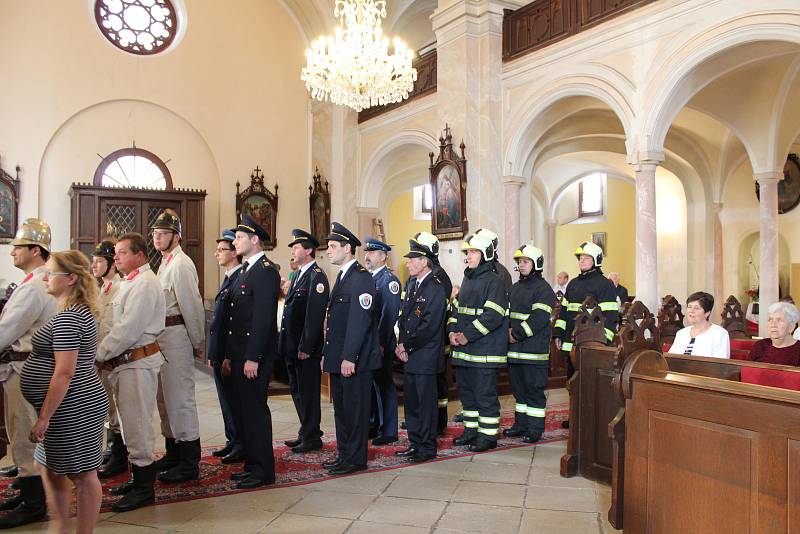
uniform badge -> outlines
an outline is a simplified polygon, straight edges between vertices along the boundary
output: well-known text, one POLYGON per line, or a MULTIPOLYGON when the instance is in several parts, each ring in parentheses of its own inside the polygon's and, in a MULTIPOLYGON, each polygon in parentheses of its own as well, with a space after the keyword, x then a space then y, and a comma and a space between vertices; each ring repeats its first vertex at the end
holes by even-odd
POLYGON ((396 281, 391 281, 388 286, 389 289, 392 294, 398 294, 400 290, 400 286, 398 282, 396 281))
POLYGON ((416 308, 414 312, 414 314, 418 317, 420 317, 422 313, 422 312, 420 308, 416 308))
POLYGON ((370 309, 372 303, 373 297, 368 293, 364 293, 360 295, 359 296, 359 302, 362 308, 366 310, 370 309))
POLYGON ((320 283, 318 283, 315 288, 317 293, 322 294, 324 291, 324 284, 320 283))

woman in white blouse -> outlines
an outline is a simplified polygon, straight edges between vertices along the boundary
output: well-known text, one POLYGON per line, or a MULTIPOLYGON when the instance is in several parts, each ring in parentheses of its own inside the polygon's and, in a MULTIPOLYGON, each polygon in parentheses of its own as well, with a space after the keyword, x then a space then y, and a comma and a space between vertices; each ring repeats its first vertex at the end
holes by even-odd
POLYGON ((730 358, 730 342, 728 332, 723 328, 710 322, 709 318, 714 305, 714 297, 706 292, 696 292, 688 297, 686 307, 686 319, 689 326, 682 329, 677 332, 669 353, 709 357, 730 358))

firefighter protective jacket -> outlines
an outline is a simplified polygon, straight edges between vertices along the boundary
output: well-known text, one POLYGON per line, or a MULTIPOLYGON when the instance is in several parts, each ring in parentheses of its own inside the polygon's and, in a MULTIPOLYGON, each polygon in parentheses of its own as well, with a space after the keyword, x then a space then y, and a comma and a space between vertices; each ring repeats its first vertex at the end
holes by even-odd
POLYGON ((553 307, 556 302, 555 293, 539 272, 533 272, 528 276, 522 278, 512 286, 510 305, 510 328, 516 343, 509 343, 508 350, 508 363, 517 363, 549 365, 549 350, 551 335, 550 321, 553 307))
POLYGON ((604 276, 600 268, 594 268, 580 274, 569 282, 562 303, 559 319, 556 323, 556 335, 560 335, 562 342, 562 351, 568 351, 572 350, 572 335, 577 313, 585 298, 591 295, 597 301, 605 320, 605 335, 608 343, 612 342, 618 323, 620 306, 618 300, 614 284, 604 276))

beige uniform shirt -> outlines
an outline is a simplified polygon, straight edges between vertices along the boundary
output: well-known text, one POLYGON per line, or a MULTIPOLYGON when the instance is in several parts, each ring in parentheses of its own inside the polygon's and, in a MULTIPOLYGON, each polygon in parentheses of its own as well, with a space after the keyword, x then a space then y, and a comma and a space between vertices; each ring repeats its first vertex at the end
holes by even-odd
MULTIPOLYGON (((113 326, 98 347, 96 361, 104 362, 120 355, 129 349, 152 344, 163 330, 166 311, 164 296, 157 278, 147 263, 128 275, 121 281, 119 290, 113 302, 113 326)), ((159 367, 163 362, 163 356, 159 354, 152 357, 145 358, 124 365, 125 368, 150 368, 159 367)))
POLYGON ((164 293, 167 316, 182 315, 187 332, 192 345, 196 349, 202 347, 205 337, 205 314, 201 297, 199 291, 199 280, 195 265, 189 256, 178 246, 170 253, 162 258, 158 274, 158 278, 164 293))
POLYGON ((120 288, 122 280, 120 277, 115 275, 110 281, 103 281, 99 291, 100 315, 98 322, 97 337, 97 342, 99 345, 111 329, 113 324, 113 302, 120 288))
MULTIPOLYGON (((57 303, 54 297, 48 294, 43 278, 45 270, 45 266, 40 266, 25 277, 6 303, 0 316, 0 351, 8 349, 19 352, 28 352, 32 350, 31 339, 34 333, 52 317, 57 312, 57 303)), ((0 364, 0 381, 5 381, 8 377, 11 370, 20 373, 25 361, 0 364)))

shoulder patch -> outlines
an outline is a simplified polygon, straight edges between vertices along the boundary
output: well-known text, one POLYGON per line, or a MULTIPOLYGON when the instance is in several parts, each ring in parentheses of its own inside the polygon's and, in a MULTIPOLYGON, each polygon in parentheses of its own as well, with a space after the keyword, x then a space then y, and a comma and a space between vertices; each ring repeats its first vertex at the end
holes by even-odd
POLYGON ((357 264, 357 265, 359 272, 367 272, 366 268, 363 266, 359 264, 357 264))
POLYGON ((315 289, 317 293, 321 294, 323 293, 325 288, 323 283, 318 283, 315 288, 315 289))
POLYGON ((391 281, 388 286, 389 289, 392 294, 398 294, 400 290, 400 284, 396 281, 391 281))
POLYGON ((367 310, 371 307, 373 299, 372 295, 368 293, 364 293, 359 296, 359 303, 363 309, 367 310))
POLYGON ((317 266, 316 266, 313 268, 315 272, 320 273, 323 271, 317 266))

